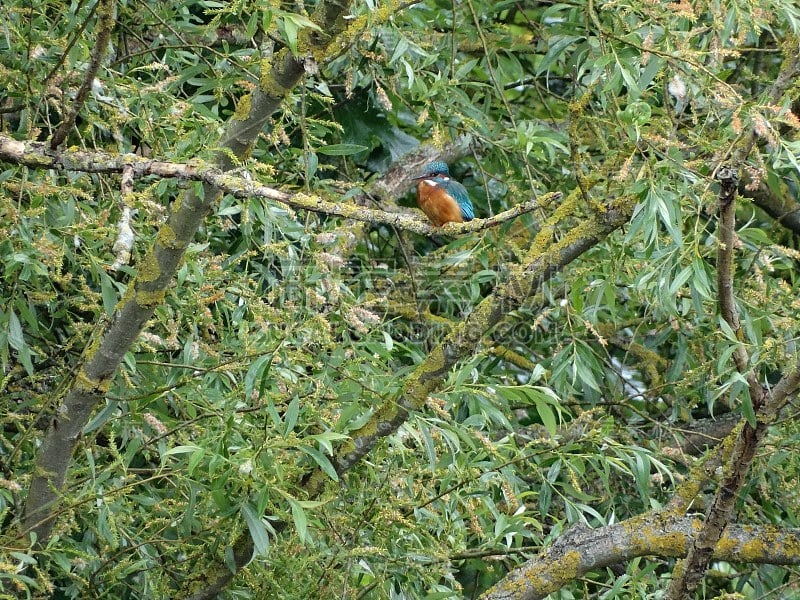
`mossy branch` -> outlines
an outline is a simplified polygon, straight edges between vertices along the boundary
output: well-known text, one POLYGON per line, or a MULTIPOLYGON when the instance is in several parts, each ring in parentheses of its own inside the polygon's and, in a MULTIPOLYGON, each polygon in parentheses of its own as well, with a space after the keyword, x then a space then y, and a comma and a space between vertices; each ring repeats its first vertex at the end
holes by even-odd
MULTIPOLYGON (((722 483, 707 512, 705 520, 691 544, 686 559, 676 566, 666 595, 671 600, 681 600, 692 595, 704 575, 716 545, 732 516, 736 498, 752 461, 763 430, 752 423, 744 422, 728 436, 723 444, 723 462, 726 471, 722 483)), ((719 205, 719 234, 717 264, 718 301, 722 317, 737 336, 733 357, 737 370, 747 379, 751 404, 757 412, 762 406, 765 394, 754 370, 749 367, 749 359, 742 342, 742 331, 733 293, 733 262, 735 227, 735 196, 739 177, 733 168, 721 167, 716 174, 720 182, 719 205)))
MULTIPOLYGON (((737 447, 744 423, 742 423, 706 458, 706 462, 693 469, 666 508, 660 511, 650 511, 614 525, 595 529, 583 526, 569 531, 557 539, 552 546, 513 571, 483 595, 482 600, 535 600, 543 598, 590 571, 625 562, 640 556, 683 557, 690 553, 707 528, 707 522, 685 512, 693 497, 699 493, 715 468, 721 463, 730 465, 734 456, 741 456, 742 447, 737 447)), ((713 542, 707 559, 759 564, 800 565, 800 529, 784 529, 769 526, 763 527, 730 525, 726 522, 713 542)), ((787 405, 789 397, 800 388, 800 361, 794 370, 774 386, 759 416, 767 421, 787 405)), ((729 472, 720 489, 731 491, 735 482, 727 481, 732 476, 729 472)), ((731 500, 728 492, 717 495, 726 500, 731 500)), ((760 432, 765 429, 759 420, 760 432)))
MULTIPOLYGON (((219 165, 196 163, 176 163, 145 158, 132 154, 120 155, 74 150, 52 151, 44 144, 36 142, 24 142, 0 135, 0 160, 37 169, 61 169, 80 172, 103 173, 132 172, 135 177, 154 176, 202 182, 221 193, 227 193, 239 198, 262 198, 279 202, 294 209, 302 210, 375 224, 385 224, 423 235, 457 235, 484 230, 498 225, 530 212, 549 202, 558 200, 562 195, 558 192, 522 202, 503 212, 485 219, 476 219, 467 223, 453 223, 440 227, 435 227, 426 221, 410 214, 367 208, 356 204, 332 202, 314 194, 290 193, 256 183, 244 177, 225 172, 219 165)), ((224 157, 227 164, 227 154, 219 154, 224 157)))
POLYGON ((772 421, 790 394, 797 389, 800 373, 797 369, 784 377, 770 393, 760 385, 756 370, 749 366, 749 359, 742 343, 742 330, 733 292, 733 255, 735 228, 735 198, 738 181, 735 170, 723 166, 716 174, 721 184, 719 196, 719 240, 717 265, 718 297, 721 315, 739 339, 733 356, 736 367, 748 383, 751 407, 756 421, 743 419, 739 427, 735 428, 724 441, 721 448, 724 471, 719 487, 706 513, 704 521, 692 542, 685 560, 676 566, 666 597, 670 600, 681 600, 692 595, 702 579, 724 530, 733 517, 735 504, 768 423, 772 421))
MULTIPOLYGON (((656 556, 665 558, 685 556, 690 543, 703 524, 694 517, 650 512, 620 523, 595 529, 584 526, 576 527, 563 535, 550 547, 512 572, 484 594, 481 600, 539 600, 557 591, 566 584, 592 571, 605 568, 643 556, 656 556)), ((800 565, 800 529, 784 529, 773 527, 728 526, 712 551, 712 559, 724 561, 792 565, 800 565)))

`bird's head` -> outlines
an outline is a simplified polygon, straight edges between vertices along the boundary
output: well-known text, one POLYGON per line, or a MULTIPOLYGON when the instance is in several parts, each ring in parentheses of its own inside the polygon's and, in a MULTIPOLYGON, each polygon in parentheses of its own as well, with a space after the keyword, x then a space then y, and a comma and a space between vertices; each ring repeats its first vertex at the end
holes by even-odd
POLYGON ((444 178, 449 179, 450 175, 447 163, 440 161, 435 161, 428 164, 423 170, 422 174, 414 178, 414 180, 444 178))

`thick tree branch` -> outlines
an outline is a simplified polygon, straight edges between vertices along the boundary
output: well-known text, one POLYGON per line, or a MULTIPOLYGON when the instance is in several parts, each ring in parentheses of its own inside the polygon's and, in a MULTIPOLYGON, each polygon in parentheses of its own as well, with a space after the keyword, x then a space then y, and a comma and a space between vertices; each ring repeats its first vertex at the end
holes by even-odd
MULTIPOLYGON (((522 202, 503 212, 485 219, 478 219, 465 223, 452 223, 442 227, 435 227, 428 222, 411 214, 372 209, 357 204, 332 202, 315 195, 300 193, 289 193, 256 183, 244 177, 225 172, 217 166, 198 163, 175 163, 145 158, 132 154, 120 155, 74 150, 52 151, 44 144, 36 142, 20 142, 0 134, 0 160, 37 169, 57 169, 93 173, 133 172, 134 177, 153 176, 202 182, 209 187, 239 198, 263 198, 279 202, 292 208, 374 224, 382 223, 423 235, 457 235, 484 230, 535 210, 547 202, 557 200, 561 193, 554 193, 537 200, 532 199, 522 202)), ((393 171, 391 183, 382 184, 396 190, 399 181, 410 182, 407 170, 403 179, 396 179, 397 173, 393 171)))
MULTIPOLYGON (((173 205, 166 224, 161 229, 153 246, 138 266, 137 274, 108 324, 99 328, 99 335, 85 353, 85 362, 76 369, 77 374, 48 428, 37 456, 36 469, 30 485, 21 531, 34 533, 38 545, 44 545, 51 536, 54 523, 54 512, 74 450, 77 445, 84 427, 97 404, 104 398, 123 356, 134 342, 157 306, 161 303, 187 248, 204 219, 222 192, 214 184, 206 181, 186 190, 181 200, 173 205)), ((218 169, 227 170, 248 153, 271 114, 303 74, 303 64, 284 49, 275 58, 274 66, 262 73, 260 86, 253 94, 247 110, 238 111, 222 138, 215 165, 218 169)), ((312 17, 324 33, 302 34, 299 43, 304 52, 324 52, 331 40, 343 30, 345 14, 350 4, 322 0, 312 17)), ((246 564, 249 556, 236 556, 237 565, 246 564)), ((225 177, 219 172, 220 182, 225 177)))
MULTIPOLYGON (((698 465, 688 476, 685 485, 675 496, 664 511, 652 511, 615 525, 596 529, 580 527, 564 534, 548 549, 512 572, 482 596, 483 600, 535 600, 543 598, 592 570, 603 568, 641 556, 651 555, 665 558, 687 556, 707 528, 708 516, 705 522, 695 517, 682 514, 689 504, 689 499, 699 493, 717 461, 711 455, 709 465, 698 465)), ((771 564, 800 564, 800 529, 726 525, 721 530, 711 549, 708 560, 724 560, 732 562, 771 564)), ((800 388, 800 360, 793 371, 782 379, 772 390, 759 415, 759 436, 765 429, 767 424, 786 404, 790 396, 800 388)), ((737 428, 714 453, 722 453, 721 460, 731 466, 731 457, 738 450, 730 447, 739 443, 741 428, 737 428)), ((735 484, 729 473, 720 488, 730 490, 735 484)), ((735 501, 735 494, 721 493, 719 497, 735 501)))
MULTIPOLYGON (((699 533, 703 523, 690 516, 674 516, 670 513, 653 512, 632 518, 624 522, 596 529, 577 527, 565 533, 550 547, 512 572, 483 595, 481 600, 539 600, 589 572, 643 556, 656 556, 665 558, 685 556, 691 540, 699 533)), ((712 559, 732 562, 800 565, 800 529, 783 529, 771 527, 728 526, 712 551, 712 559)))
POLYGON ((743 182, 739 187, 740 196, 751 198, 755 204, 782 225, 796 234, 800 235, 800 204, 792 197, 792 193, 784 181, 778 180, 782 193, 775 193, 762 181, 755 190, 749 190, 746 185, 747 179, 743 177, 743 182))

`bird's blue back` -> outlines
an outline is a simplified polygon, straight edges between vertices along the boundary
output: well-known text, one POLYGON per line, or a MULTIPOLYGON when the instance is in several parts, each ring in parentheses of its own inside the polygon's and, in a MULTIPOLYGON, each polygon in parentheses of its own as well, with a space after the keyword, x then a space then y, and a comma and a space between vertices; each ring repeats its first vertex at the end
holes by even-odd
POLYGON ((444 182, 444 190, 458 203, 463 219, 467 221, 474 219, 474 209, 466 188, 460 183, 451 179, 444 182))

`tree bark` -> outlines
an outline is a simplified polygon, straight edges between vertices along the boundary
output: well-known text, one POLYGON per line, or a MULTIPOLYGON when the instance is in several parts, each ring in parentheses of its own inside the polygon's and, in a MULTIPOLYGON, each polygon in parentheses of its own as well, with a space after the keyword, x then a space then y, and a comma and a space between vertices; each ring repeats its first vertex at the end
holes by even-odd
MULTIPOLYGON (((481 600, 539 600, 558 590, 566 584, 594 570, 601 569, 642 556, 656 556, 664 558, 685 556, 692 540, 700 531, 702 522, 691 516, 676 516, 670 513, 652 512, 612 525, 596 529, 580 526, 566 532, 550 547, 512 572, 483 595, 481 600)), ((800 529, 782 529, 771 527, 728 526, 712 552, 712 559, 736 562, 793 565, 800 564, 800 529)))

